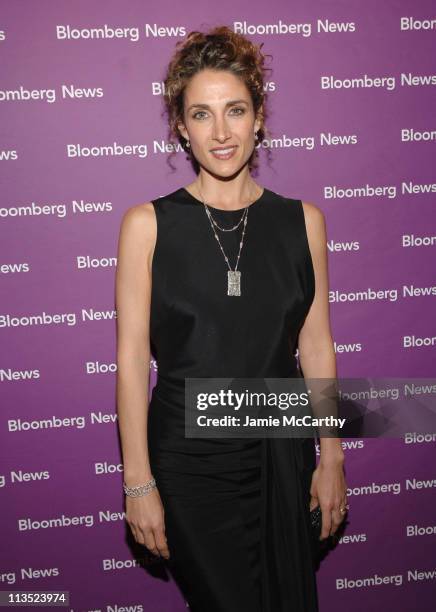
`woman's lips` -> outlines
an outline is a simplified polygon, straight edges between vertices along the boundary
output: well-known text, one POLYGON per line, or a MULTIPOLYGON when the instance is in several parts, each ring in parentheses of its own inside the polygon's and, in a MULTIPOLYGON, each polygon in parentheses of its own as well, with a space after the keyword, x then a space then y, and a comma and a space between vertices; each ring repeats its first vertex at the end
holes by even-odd
POLYGON ((219 150, 212 150, 211 152, 216 159, 225 160, 229 159, 233 156, 236 151, 236 146, 232 147, 230 147, 225 149, 219 150))

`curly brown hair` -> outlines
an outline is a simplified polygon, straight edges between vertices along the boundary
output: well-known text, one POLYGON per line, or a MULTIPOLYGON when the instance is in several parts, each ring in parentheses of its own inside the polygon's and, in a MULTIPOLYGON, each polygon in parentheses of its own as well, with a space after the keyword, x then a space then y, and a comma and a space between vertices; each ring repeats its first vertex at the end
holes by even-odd
MULTIPOLYGON (((164 109, 163 114, 167 116, 169 131, 168 139, 173 149, 167 161, 174 170, 169 158, 177 152, 177 142, 182 146, 194 166, 195 172, 199 173, 199 165, 186 146, 187 141, 180 133, 177 126, 179 122, 183 123, 184 91, 190 79, 196 74, 205 68, 229 71, 243 80, 251 96, 255 116, 261 119, 261 127, 258 131, 258 140, 261 144, 268 131, 264 123, 267 116, 266 101, 267 95, 264 90, 264 77, 267 70, 272 69, 265 67, 265 58, 272 55, 262 53, 263 42, 257 46, 245 37, 235 33, 228 26, 216 26, 205 33, 198 31, 191 31, 185 39, 176 43, 176 50, 168 66, 164 82, 164 109)), ((256 146, 248 162, 250 170, 257 167, 258 152, 256 146)))

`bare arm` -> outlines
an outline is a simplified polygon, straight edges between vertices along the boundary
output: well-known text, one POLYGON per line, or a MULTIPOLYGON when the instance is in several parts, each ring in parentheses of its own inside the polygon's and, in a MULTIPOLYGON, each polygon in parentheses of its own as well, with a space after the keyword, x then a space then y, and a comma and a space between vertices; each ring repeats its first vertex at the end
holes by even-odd
POLYGON ((149 332, 151 289, 151 265, 156 240, 157 230, 155 214, 152 202, 129 208, 124 215, 121 225, 119 240, 116 279, 117 337, 117 410, 122 449, 124 469, 124 480, 129 487, 142 484, 151 479, 151 471, 149 462, 147 438, 148 392, 150 368, 150 345, 149 332))
MULTIPOLYGON (((321 210, 313 204, 303 202, 303 207, 309 244, 315 275, 315 297, 299 335, 298 347, 300 364, 305 378, 336 378, 336 359, 330 324, 330 317, 328 295, 329 288, 326 225, 324 216, 321 210)), ((342 460, 344 456, 340 438, 320 437, 321 462, 342 460)))
MULTIPOLYGON (((128 487, 144 484, 152 478, 149 459, 147 435, 147 426, 149 403, 148 393, 150 372, 150 339, 151 269, 157 234, 157 222, 153 204, 151 202, 127 209, 120 227, 116 280, 117 338, 117 410, 124 468, 124 479, 128 487)), ((134 498, 126 496, 126 519, 136 540, 154 554, 169 558, 169 551, 165 531, 164 510, 158 489, 154 488, 148 494, 134 498)))
MULTIPOLYGON (((303 203, 308 240, 315 274, 315 293, 314 300, 299 335, 299 358, 304 378, 317 379, 327 378, 336 379, 336 359, 331 331, 328 295, 329 288, 328 271, 326 227, 323 212, 313 204, 303 203)), ((340 437, 323 437, 321 432, 320 437, 320 446, 321 454, 319 463, 312 476, 310 510, 319 504, 322 512, 321 540, 335 533, 346 515, 340 509, 346 506, 347 496, 347 486, 344 473, 344 455, 340 437)), ((311 385, 315 390, 315 395, 321 396, 324 383, 311 385)), ((323 412, 323 402, 319 402, 319 412, 323 412)), ((329 412, 335 412, 328 407, 329 412)), ((316 413, 316 404, 313 411, 316 413)))

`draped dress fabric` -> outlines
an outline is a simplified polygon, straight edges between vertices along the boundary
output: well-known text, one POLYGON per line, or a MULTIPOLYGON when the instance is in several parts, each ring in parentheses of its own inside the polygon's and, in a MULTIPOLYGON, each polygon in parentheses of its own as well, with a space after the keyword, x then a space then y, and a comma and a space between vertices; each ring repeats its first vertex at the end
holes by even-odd
MULTIPOLYGON (((238 268, 241 273, 241 296, 227 296, 227 264, 212 231, 203 203, 182 187, 153 201, 157 224, 157 239, 153 256, 150 331, 151 350, 158 363, 157 382, 152 392, 148 416, 148 438, 150 462, 163 504, 166 534, 170 551, 169 568, 192 612, 317 612, 318 603, 313 551, 310 535, 309 509, 311 476, 316 464, 314 440, 309 438, 187 438, 184 427, 185 378, 219 377, 274 378, 302 376, 297 364, 295 353, 299 332, 314 298, 315 281, 301 200, 287 198, 265 188, 261 196, 249 206, 245 237, 238 268)), ((242 223, 235 232, 217 232, 232 269, 235 265, 242 232, 242 223)), ((243 209, 229 211, 211 207, 211 215, 220 226, 230 228, 240 220, 243 209)))

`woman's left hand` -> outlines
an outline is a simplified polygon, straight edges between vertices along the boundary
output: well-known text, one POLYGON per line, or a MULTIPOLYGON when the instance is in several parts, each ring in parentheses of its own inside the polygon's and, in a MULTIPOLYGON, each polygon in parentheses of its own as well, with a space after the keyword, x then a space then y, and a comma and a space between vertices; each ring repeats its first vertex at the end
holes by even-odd
POLYGON ((346 512, 340 512, 340 508, 345 508, 347 504, 347 499, 346 495, 347 487, 344 472, 344 464, 343 460, 333 460, 324 462, 320 461, 313 473, 310 492, 311 496, 310 505, 310 511, 319 504, 321 508, 322 516, 321 540, 334 534, 346 516, 346 512))

